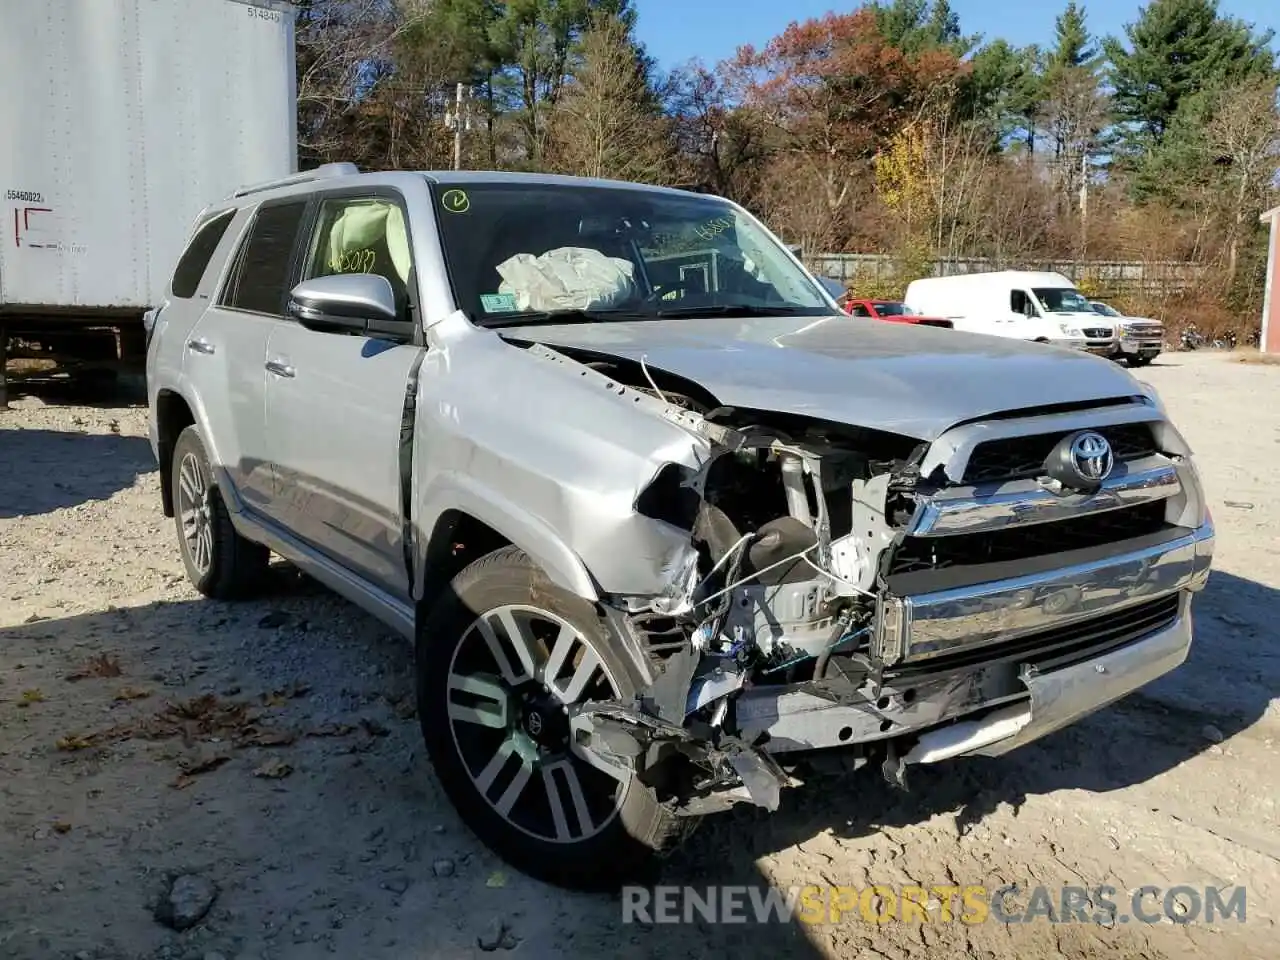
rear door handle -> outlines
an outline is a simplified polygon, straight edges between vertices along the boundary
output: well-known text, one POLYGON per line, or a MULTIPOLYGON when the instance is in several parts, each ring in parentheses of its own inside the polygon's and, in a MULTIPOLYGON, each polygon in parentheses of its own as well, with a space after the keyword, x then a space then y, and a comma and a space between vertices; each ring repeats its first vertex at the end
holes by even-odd
POLYGON ((280 377, 291 378, 295 377, 296 371, 292 366, 281 361, 270 360, 265 363, 265 368, 270 372, 280 377))
POLYGON ((189 340, 187 344, 188 349, 194 352, 209 355, 215 354, 216 350, 215 346, 207 340, 201 338, 189 340))

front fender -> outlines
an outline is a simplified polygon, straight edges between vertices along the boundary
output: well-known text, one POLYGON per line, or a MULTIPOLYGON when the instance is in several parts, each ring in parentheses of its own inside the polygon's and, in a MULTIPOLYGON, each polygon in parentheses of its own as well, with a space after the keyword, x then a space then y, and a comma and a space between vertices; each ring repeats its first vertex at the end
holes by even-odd
POLYGON ((424 595, 426 578, 430 572, 427 568, 427 552, 431 534, 444 513, 451 510, 462 511, 487 525, 522 550, 558 585, 591 601, 599 599, 596 584, 579 556, 542 520, 516 505, 496 490, 467 475, 454 472, 436 473, 427 489, 421 492, 415 523, 417 527, 415 565, 417 572, 414 595, 418 597, 424 595))
MULTIPOLYGON (((639 597, 667 595, 688 569, 693 553, 689 529, 637 512, 638 497, 669 463, 679 465, 692 485, 714 454, 702 418, 618 383, 598 371, 536 344, 523 348, 506 343, 493 332, 445 322, 434 331, 440 339, 427 354, 420 379, 414 440, 411 503, 414 528, 428 538, 441 515, 450 508, 471 514, 525 550, 558 583, 589 600, 604 595, 639 597)), ((425 561, 425 545, 416 547, 417 560, 425 561)), ((424 583, 430 572, 414 579, 424 583)))

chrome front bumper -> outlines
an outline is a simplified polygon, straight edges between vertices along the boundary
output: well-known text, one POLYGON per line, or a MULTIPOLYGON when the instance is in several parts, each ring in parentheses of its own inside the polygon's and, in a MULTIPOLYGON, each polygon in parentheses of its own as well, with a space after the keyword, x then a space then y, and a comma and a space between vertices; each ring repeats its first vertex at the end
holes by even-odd
POLYGON ((888 665, 905 660, 921 661, 1060 627, 1087 617, 1094 617, 1183 589, 1200 590, 1207 579, 1214 546, 1214 528, 1209 522, 1179 538, 1132 552, 1041 573, 938 592, 902 597, 880 596, 871 653, 888 665))
POLYGON ((821 685, 757 686, 745 691, 735 704, 737 727, 746 740, 768 734, 766 749, 772 754, 823 749, 919 736, 909 762, 929 762, 969 753, 995 755, 1047 734, 1119 698, 1178 666, 1186 657, 1192 639, 1190 601, 1207 583, 1214 544, 1213 524, 1208 523, 1176 540, 1095 563, 949 592, 897 600, 881 609, 898 612, 896 618, 882 616, 879 642, 894 643, 912 652, 911 668, 929 675, 888 681, 879 690, 835 697, 821 685), (1012 659, 995 644, 1085 621, 1106 624, 1107 617, 1171 595, 1178 597, 1176 618, 1129 642, 1059 668, 1016 667, 1016 659, 1053 663, 1033 655, 1012 659), (931 656, 990 647, 990 665, 966 672, 939 662, 930 673, 931 656))
POLYGON ((1149 356, 1158 354, 1163 351, 1163 340, 1147 341, 1139 341, 1129 340, 1120 342, 1119 353, 1127 355, 1134 355, 1145 354, 1149 356))
POLYGON ((996 709, 982 716, 930 730, 920 736, 915 745, 902 759, 907 763, 929 763, 966 755, 999 756, 1062 728, 1118 700, 1181 665, 1188 656, 1193 636, 1189 596, 1182 598, 1180 614, 1173 624, 1140 640, 1102 655, 1050 672, 1025 674, 1022 678, 1030 696, 1022 702, 996 709))
POLYGON ((1121 353, 1136 354, 1140 352, 1161 351, 1164 345, 1165 332, 1163 326, 1149 326, 1142 328, 1129 330, 1117 339, 1121 353))

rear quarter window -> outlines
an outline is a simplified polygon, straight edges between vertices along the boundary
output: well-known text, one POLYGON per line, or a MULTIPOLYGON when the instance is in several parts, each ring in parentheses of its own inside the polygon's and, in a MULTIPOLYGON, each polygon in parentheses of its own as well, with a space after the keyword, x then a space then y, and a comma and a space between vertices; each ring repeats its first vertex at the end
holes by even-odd
POLYGON ((176 265, 170 286, 171 296, 181 299, 188 299, 194 296, 217 248, 235 214, 235 209, 219 215, 201 226, 195 233, 176 265))

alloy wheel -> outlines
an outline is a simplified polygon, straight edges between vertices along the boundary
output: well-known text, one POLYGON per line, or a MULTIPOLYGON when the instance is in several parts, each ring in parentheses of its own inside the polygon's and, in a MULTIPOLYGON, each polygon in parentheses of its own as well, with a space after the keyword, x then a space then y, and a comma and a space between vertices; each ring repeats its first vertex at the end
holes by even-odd
POLYGON ((596 835, 614 819, 629 786, 577 758, 570 749, 569 707, 577 702, 618 699, 619 686, 600 656, 580 630, 561 617, 533 606, 507 605, 484 612, 466 630, 453 652, 448 675, 448 714, 453 743, 474 786, 493 810, 512 826, 542 841, 575 844, 596 835))
POLYGON ((212 564, 214 539, 210 501, 210 490, 204 468, 195 453, 187 453, 180 462, 178 474, 178 508, 183 536, 193 565, 201 575, 208 572, 212 564))

